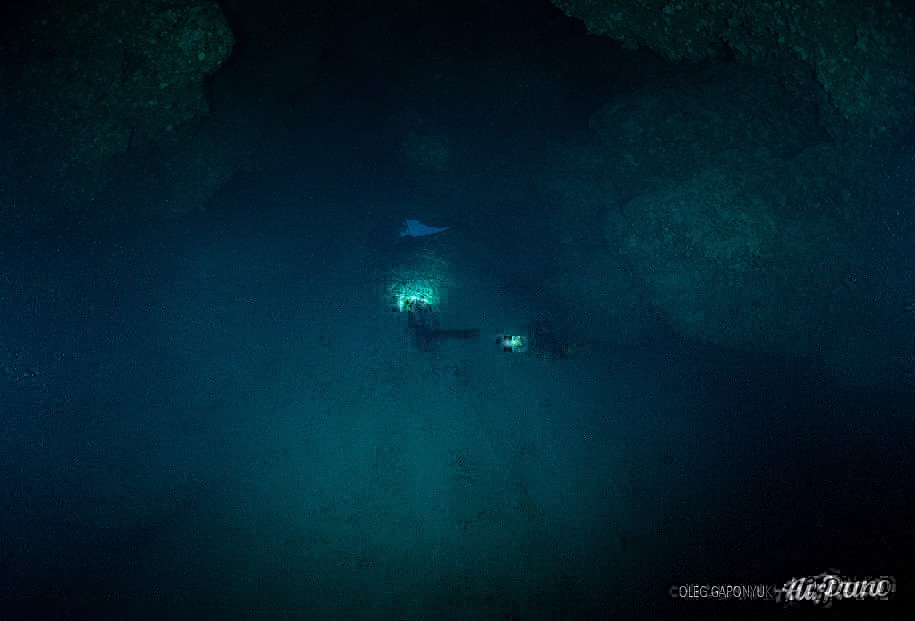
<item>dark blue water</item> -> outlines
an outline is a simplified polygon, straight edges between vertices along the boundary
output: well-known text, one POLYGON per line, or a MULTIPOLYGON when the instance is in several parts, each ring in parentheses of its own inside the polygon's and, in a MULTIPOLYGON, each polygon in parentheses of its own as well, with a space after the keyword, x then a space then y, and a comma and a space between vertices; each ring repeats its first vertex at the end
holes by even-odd
MULTIPOLYGON (((593 165, 588 118, 605 102, 672 71, 648 55, 631 56, 540 5, 520 16, 517 32, 495 24, 500 11, 405 23, 384 49, 360 47, 372 22, 338 23, 321 73, 282 107, 251 115, 258 129, 229 123, 233 89, 256 89, 229 69, 209 83, 214 122, 229 144, 251 146, 256 165, 239 171, 206 202, 151 221, 125 216, 144 199, 142 188, 124 188, 102 211, 58 214, 0 247, 0 563, 3 586, 0 619, 462 619, 771 618, 785 609, 777 603, 688 601, 669 595, 682 585, 775 584, 833 569, 848 576, 894 575, 900 600, 911 590, 913 541, 913 391, 898 379, 882 381, 867 359, 835 369, 816 355, 789 357, 684 338, 648 303, 633 317, 630 291, 605 303, 619 306, 618 323, 593 321, 596 301, 570 299, 564 280, 625 281, 588 249, 603 242, 604 212, 632 197, 637 181, 610 189, 581 171, 593 165), (445 329, 480 330, 479 339, 448 339, 425 351, 410 337, 405 313, 392 311, 391 288, 421 279, 437 288, 436 321, 445 329), (504 352, 499 336, 521 334, 540 319, 569 356, 553 356, 553 340, 539 351, 504 352), (419 240, 398 237, 406 217, 450 229, 419 240)), ((895 282, 902 283, 915 246, 905 239, 878 255, 895 282)), ((896 314, 873 330, 875 342, 904 350, 909 317, 896 314)), ((822 616, 881 616, 885 602, 845 602, 822 616)), ((902 174, 887 193, 902 204, 911 179, 902 174)), ((855 340, 859 331, 831 326, 835 339, 855 340)), ((907 284, 883 294, 905 304, 907 284)), ((848 317, 864 316, 850 299, 848 317)))

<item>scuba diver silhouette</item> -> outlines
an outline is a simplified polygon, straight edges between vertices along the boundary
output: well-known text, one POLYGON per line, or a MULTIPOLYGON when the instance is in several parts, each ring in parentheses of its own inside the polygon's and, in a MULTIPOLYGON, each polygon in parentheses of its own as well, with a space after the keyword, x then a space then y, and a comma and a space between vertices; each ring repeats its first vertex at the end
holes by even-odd
POLYGON ((408 327, 414 338, 418 348, 424 351, 431 351, 436 343, 448 339, 469 339, 478 337, 480 333, 478 329, 443 329, 438 327, 434 313, 430 304, 426 300, 414 299, 405 304, 408 315, 408 327))

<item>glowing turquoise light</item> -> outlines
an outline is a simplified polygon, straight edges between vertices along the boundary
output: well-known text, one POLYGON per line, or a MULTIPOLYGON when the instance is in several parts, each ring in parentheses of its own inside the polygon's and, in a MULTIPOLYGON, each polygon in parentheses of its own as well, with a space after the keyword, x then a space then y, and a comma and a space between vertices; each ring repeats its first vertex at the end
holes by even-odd
POLYGON ((435 282, 430 280, 410 280, 393 284, 390 293, 396 304, 400 310, 405 310, 411 304, 416 301, 423 301, 433 306, 439 305, 440 296, 435 282))
POLYGON ((454 282, 450 263, 433 250, 425 250, 412 256, 402 264, 394 267, 388 274, 385 294, 387 302, 400 311, 406 310, 410 304, 416 301, 424 301, 435 309, 447 303, 446 297, 454 282))

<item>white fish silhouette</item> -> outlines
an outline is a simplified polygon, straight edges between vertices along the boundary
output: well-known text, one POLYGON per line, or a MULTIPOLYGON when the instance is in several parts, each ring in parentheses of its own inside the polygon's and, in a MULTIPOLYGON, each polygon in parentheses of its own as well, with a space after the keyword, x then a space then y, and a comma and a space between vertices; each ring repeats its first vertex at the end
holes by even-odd
POLYGON ((430 235, 444 231, 451 227, 431 227, 423 224, 417 220, 408 220, 410 219, 404 221, 404 230, 401 230, 400 237, 408 236, 415 237, 420 237, 430 235))

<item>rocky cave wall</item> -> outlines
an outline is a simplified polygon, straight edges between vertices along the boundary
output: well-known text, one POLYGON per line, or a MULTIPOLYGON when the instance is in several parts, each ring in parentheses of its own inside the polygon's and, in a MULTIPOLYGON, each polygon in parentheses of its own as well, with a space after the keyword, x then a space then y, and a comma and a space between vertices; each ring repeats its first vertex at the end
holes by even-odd
POLYGON ((777 76, 791 93, 818 104, 821 122, 833 137, 848 144, 879 140, 896 140, 912 126, 915 101, 915 31, 911 4, 900 0, 877 2, 866 0, 714 0, 700 3, 674 0, 553 0, 565 13, 583 20, 590 32, 614 38, 629 47, 648 47, 672 62, 693 62, 732 55, 739 61, 777 76))
MULTIPOLYGON (((6 133, 11 147, 4 171, 9 193, 34 199, 43 193, 45 201, 67 210, 93 202, 111 178, 118 160, 147 145, 174 145, 183 142, 187 132, 209 113, 202 81, 225 63, 234 45, 234 36, 217 2, 210 0, 190 0, 179 3, 102 2, 79 0, 63 3, 43 2, 7 5, 5 12, 4 40, 0 61, 4 91, 3 111, 10 130, 6 133)), ((4 228, 27 216, 7 206, 4 228)))
POLYGON ((661 1, 555 0, 568 13, 582 18, 591 32, 610 36, 630 47, 648 47, 681 66, 679 72, 651 80, 641 88, 617 97, 592 116, 593 145, 563 151, 550 183, 559 217, 553 225, 562 231, 557 274, 550 284, 557 299, 577 302, 568 312, 582 332, 628 341, 644 337, 646 314, 653 313, 678 334, 733 349, 812 361, 817 368, 866 384, 911 382, 911 339, 897 337, 908 318, 904 307, 889 294, 899 276, 880 256, 888 241, 879 234, 901 227, 908 208, 888 209, 877 196, 896 145, 911 132, 913 73, 912 20, 891 3, 822 3, 815 1, 668 3, 661 1))

